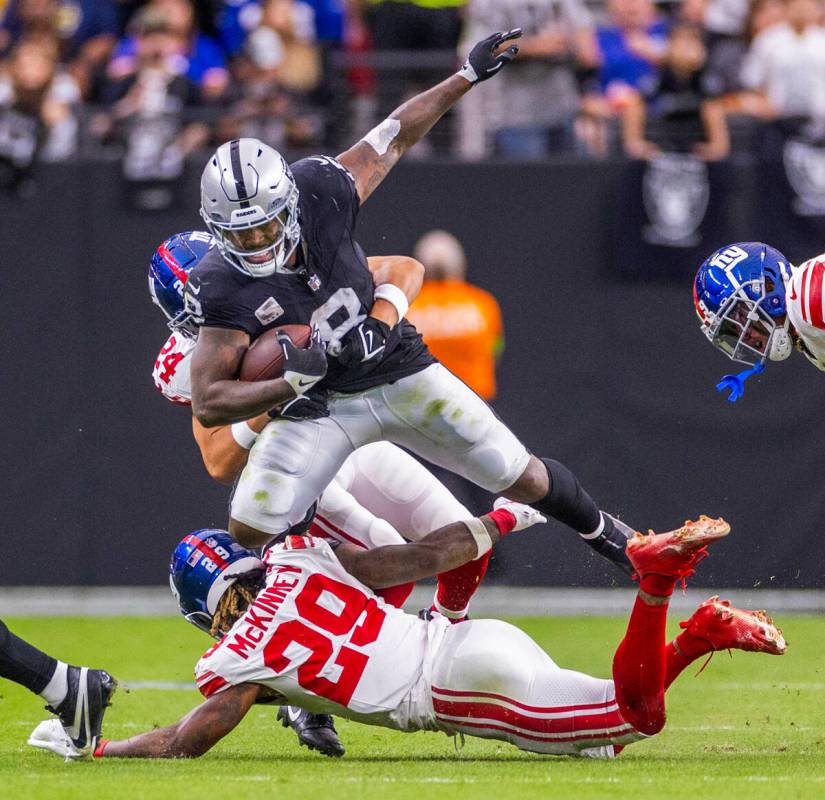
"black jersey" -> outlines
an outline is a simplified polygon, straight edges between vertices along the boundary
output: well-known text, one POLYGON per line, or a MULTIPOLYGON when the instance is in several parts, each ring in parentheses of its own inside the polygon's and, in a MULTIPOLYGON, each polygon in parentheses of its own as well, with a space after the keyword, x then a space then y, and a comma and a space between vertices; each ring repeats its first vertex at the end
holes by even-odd
MULTIPOLYGON (((299 268, 293 273, 254 278, 242 272, 223 257, 217 248, 210 251, 190 274, 186 286, 187 308, 197 312, 199 325, 244 330, 254 340, 271 328, 286 324, 317 324, 326 343, 337 341, 369 313, 374 302, 374 283, 363 251, 352 236, 360 204, 353 178, 345 168, 332 158, 312 157, 296 162, 291 168, 299 193, 299 209, 302 241, 298 248, 299 268)), ((355 392, 386 383, 417 372, 435 361, 414 326, 403 319, 391 332, 380 360, 373 363, 344 366, 330 356, 328 372, 318 388, 344 392, 355 392)))

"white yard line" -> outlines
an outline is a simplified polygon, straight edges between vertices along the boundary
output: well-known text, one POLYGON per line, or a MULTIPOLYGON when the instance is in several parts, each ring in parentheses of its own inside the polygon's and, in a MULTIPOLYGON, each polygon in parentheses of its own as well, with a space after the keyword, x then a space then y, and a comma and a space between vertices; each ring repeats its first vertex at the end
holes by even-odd
MULTIPOLYGON (((5 616, 159 616, 176 615, 178 611, 167 587, 0 587, 0 613, 5 616)), ((630 610, 635 593, 633 589, 521 587, 483 586, 472 603, 471 614, 476 617, 492 616, 605 615, 623 616, 630 610)), ((732 600, 735 605, 747 608, 767 608, 772 614, 805 613, 825 613, 825 590, 725 589, 689 588, 686 594, 677 591, 670 606, 675 613, 690 612, 710 595, 717 593, 732 600)), ((429 586, 418 586, 405 607, 412 612, 431 604, 433 589, 429 586)))

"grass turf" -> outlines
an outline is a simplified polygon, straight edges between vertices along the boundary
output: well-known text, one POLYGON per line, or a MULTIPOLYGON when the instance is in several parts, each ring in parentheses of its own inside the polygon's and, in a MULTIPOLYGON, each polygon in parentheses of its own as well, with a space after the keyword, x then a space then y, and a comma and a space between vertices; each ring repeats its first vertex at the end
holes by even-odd
MULTIPOLYGON (((631 746, 615 761, 563 759, 523 753, 506 744, 468 738, 460 751, 445 735, 430 733, 404 734, 338 721, 338 730, 349 752, 342 760, 329 760, 297 746, 292 733, 275 724, 273 708, 254 708, 239 728, 203 759, 188 762, 111 760, 66 764, 54 755, 26 747, 25 738, 44 716, 41 701, 12 683, 0 681, 0 796, 10 798, 80 798, 84 800, 174 797, 179 800, 209 797, 260 798, 278 793, 281 797, 416 798, 436 792, 438 797, 555 798, 654 798, 688 796, 707 798, 813 798, 825 796, 825 661, 822 654, 825 620, 811 617, 790 617, 780 620, 791 646, 785 657, 719 653, 701 676, 686 671, 668 694, 669 724, 660 736, 631 746)), ((194 663, 209 641, 180 619, 156 618, 102 619, 40 618, 5 620, 16 633, 68 661, 107 667, 123 683, 190 681, 194 663)), ((561 665, 600 675, 609 675, 613 650, 623 634, 624 618, 524 618, 511 620, 532 635, 561 665)), ((121 738, 175 720, 200 701, 195 689, 136 688, 118 693, 104 725, 106 738, 121 738)))

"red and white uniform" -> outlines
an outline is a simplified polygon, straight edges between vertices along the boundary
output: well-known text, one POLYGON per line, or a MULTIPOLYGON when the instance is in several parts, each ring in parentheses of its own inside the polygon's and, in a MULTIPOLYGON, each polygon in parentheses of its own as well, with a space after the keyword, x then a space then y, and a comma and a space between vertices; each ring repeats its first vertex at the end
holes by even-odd
MULTIPOLYGON (((432 531, 449 523, 470 518, 471 514, 433 474, 403 450, 388 442, 376 442, 356 450, 346 461, 321 497, 311 533, 316 536, 355 544, 368 549, 390 544, 402 544, 405 540, 416 541, 432 531)), ((195 339, 173 332, 162 348, 155 363, 153 374, 155 385, 168 400, 179 404, 191 405, 191 357, 196 343, 195 339)))
POLYGON ((810 361, 821 370, 825 371, 825 295, 823 291, 823 280, 825 276, 825 253, 808 260, 797 267, 792 267, 792 276, 786 287, 786 303, 788 319, 804 345, 803 352, 810 361))
POLYGON ((232 685, 257 682, 278 692, 288 704, 402 731, 437 730, 508 741, 523 749, 541 753, 612 757, 614 744, 627 744, 644 737, 623 719, 616 702, 613 682, 559 668, 524 632, 498 620, 471 620, 455 626, 439 615, 427 622, 388 605, 344 570, 328 543, 313 537, 289 537, 285 543, 268 550, 266 585, 242 619, 197 664, 195 674, 199 690, 207 697, 232 685))
POLYGON ((471 518, 471 514, 433 474, 403 450, 388 442, 377 442, 363 446, 350 455, 320 498, 317 514, 310 532, 317 536, 355 544, 370 550, 379 546, 419 540, 432 531, 450 523, 471 518))
POLYGON ((788 310, 788 319, 804 345, 802 352, 813 365, 825 372, 825 294, 822 289, 823 281, 825 277, 825 252, 791 269, 791 278, 785 290, 785 303, 788 310))
POLYGON ((196 344, 196 339, 176 331, 171 334, 162 347, 155 362, 153 370, 153 378, 156 388, 169 400, 177 404, 191 405, 191 356, 196 344))

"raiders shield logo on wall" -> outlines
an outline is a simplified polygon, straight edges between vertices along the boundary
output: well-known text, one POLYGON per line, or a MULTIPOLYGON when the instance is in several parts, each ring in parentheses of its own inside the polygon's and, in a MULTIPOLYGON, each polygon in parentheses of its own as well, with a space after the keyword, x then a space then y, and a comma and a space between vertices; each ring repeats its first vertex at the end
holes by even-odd
POLYGON ((707 168, 704 162, 688 154, 665 153, 648 163, 642 181, 643 203, 650 225, 643 227, 642 236, 647 243, 672 247, 694 247, 701 241, 698 231, 708 207, 710 192, 707 168))
POLYGON ((825 148, 797 139, 789 139, 785 144, 783 152, 783 162, 787 178, 795 195, 792 205, 795 213, 801 216, 825 216, 825 148))

